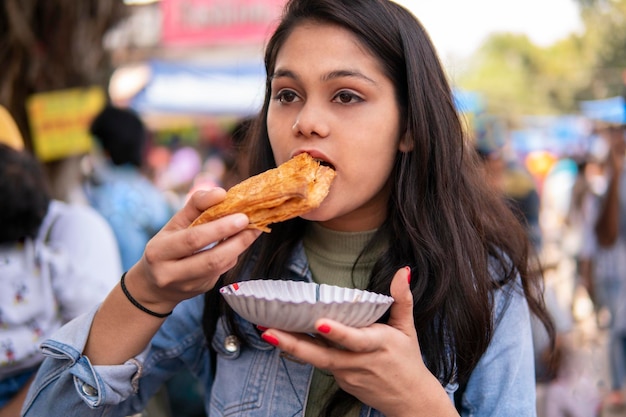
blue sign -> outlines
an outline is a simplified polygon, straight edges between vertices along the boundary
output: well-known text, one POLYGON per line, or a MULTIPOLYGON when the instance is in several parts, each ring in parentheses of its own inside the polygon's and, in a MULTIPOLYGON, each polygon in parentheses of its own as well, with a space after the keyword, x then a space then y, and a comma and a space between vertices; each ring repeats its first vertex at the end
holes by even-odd
POLYGON ((150 63, 151 78, 147 84, 131 101, 131 107, 141 113, 155 112, 247 116, 258 112, 261 108, 264 97, 265 79, 265 70, 261 63, 255 64, 244 63, 239 65, 206 66, 194 64, 175 62, 155 61, 150 63))
POLYGON ((620 96, 599 100, 581 101, 580 104, 581 110, 584 115, 591 120, 601 122, 612 124, 622 124, 626 123, 626 110, 624 98, 620 96))

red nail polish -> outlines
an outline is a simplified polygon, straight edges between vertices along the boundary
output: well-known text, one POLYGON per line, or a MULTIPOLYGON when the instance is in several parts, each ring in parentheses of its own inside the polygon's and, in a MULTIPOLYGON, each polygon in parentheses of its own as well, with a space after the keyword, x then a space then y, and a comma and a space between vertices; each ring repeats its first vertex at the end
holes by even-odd
POLYGON ((268 328, 269 327, 265 327, 263 326, 258 325, 256 326, 258 330, 262 331, 262 332, 267 330, 268 328))
POLYGON ((323 324, 318 327, 318 331, 325 334, 328 334, 331 330, 330 326, 326 324, 323 324))
POLYGON ((264 340, 268 343, 274 346, 278 346, 279 342, 277 338, 276 337, 269 334, 265 334, 265 333, 261 335, 262 339, 264 340))
POLYGON ((408 266, 406 266, 405 269, 407 270, 408 274, 407 278, 409 285, 411 281, 411 268, 408 266))

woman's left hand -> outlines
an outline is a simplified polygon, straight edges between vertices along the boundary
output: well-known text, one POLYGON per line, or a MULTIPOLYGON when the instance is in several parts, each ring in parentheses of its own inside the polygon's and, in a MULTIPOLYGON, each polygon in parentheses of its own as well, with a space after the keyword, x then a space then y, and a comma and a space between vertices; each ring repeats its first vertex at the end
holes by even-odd
POLYGON ((388 416, 408 416, 415 417, 423 415, 458 415, 442 386, 427 368, 423 361, 413 320, 413 300, 409 285, 410 272, 407 267, 396 272, 391 285, 391 294, 395 301, 391 307, 388 324, 374 324, 364 328, 353 328, 329 319, 320 319, 315 323, 321 338, 314 338, 307 335, 269 329, 263 333, 263 338, 283 351, 318 368, 331 372, 342 389, 388 416))

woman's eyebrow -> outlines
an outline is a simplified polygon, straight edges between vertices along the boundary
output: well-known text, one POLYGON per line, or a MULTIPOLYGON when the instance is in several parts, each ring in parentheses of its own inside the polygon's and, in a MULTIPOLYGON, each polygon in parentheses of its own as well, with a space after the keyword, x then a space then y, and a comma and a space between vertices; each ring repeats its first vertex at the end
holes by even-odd
MULTIPOLYGON (((321 77, 321 81, 328 81, 334 79, 347 77, 354 78, 358 78, 375 85, 377 83, 372 79, 360 72, 351 70, 337 70, 326 74, 321 77)), ((271 80, 284 77, 293 79, 297 81, 299 78, 295 73, 289 70, 279 69, 272 74, 271 80)))
POLYGON ((296 74, 289 70, 277 69, 279 70, 275 70, 271 77, 271 81, 277 78, 290 78, 296 80, 300 79, 296 76, 296 74))
POLYGON ((374 84, 378 84, 374 80, 368 77, 362 73, 357 71, 349 70, 337 70, 329 73, 323 76, 321 80, 326 81, 333 79, 346 77, 357 78, 361 79, 369 83, 374 84))

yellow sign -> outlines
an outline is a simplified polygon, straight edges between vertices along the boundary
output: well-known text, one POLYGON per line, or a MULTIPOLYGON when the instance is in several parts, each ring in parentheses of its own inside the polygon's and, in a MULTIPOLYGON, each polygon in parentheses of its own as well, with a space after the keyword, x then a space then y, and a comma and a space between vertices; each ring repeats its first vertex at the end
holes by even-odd
POLYGON ((90 87, 88 88, 78 88, 33 94, 27 101, 27 110, 31 129, 34 152, 41 161, 50 161, 64 158, 70 156, 89 152, 92 147, 92 140, 89 130, 89 126, 94 117, 101 111, 105 104, 105 93, 101 87, 90 87))

